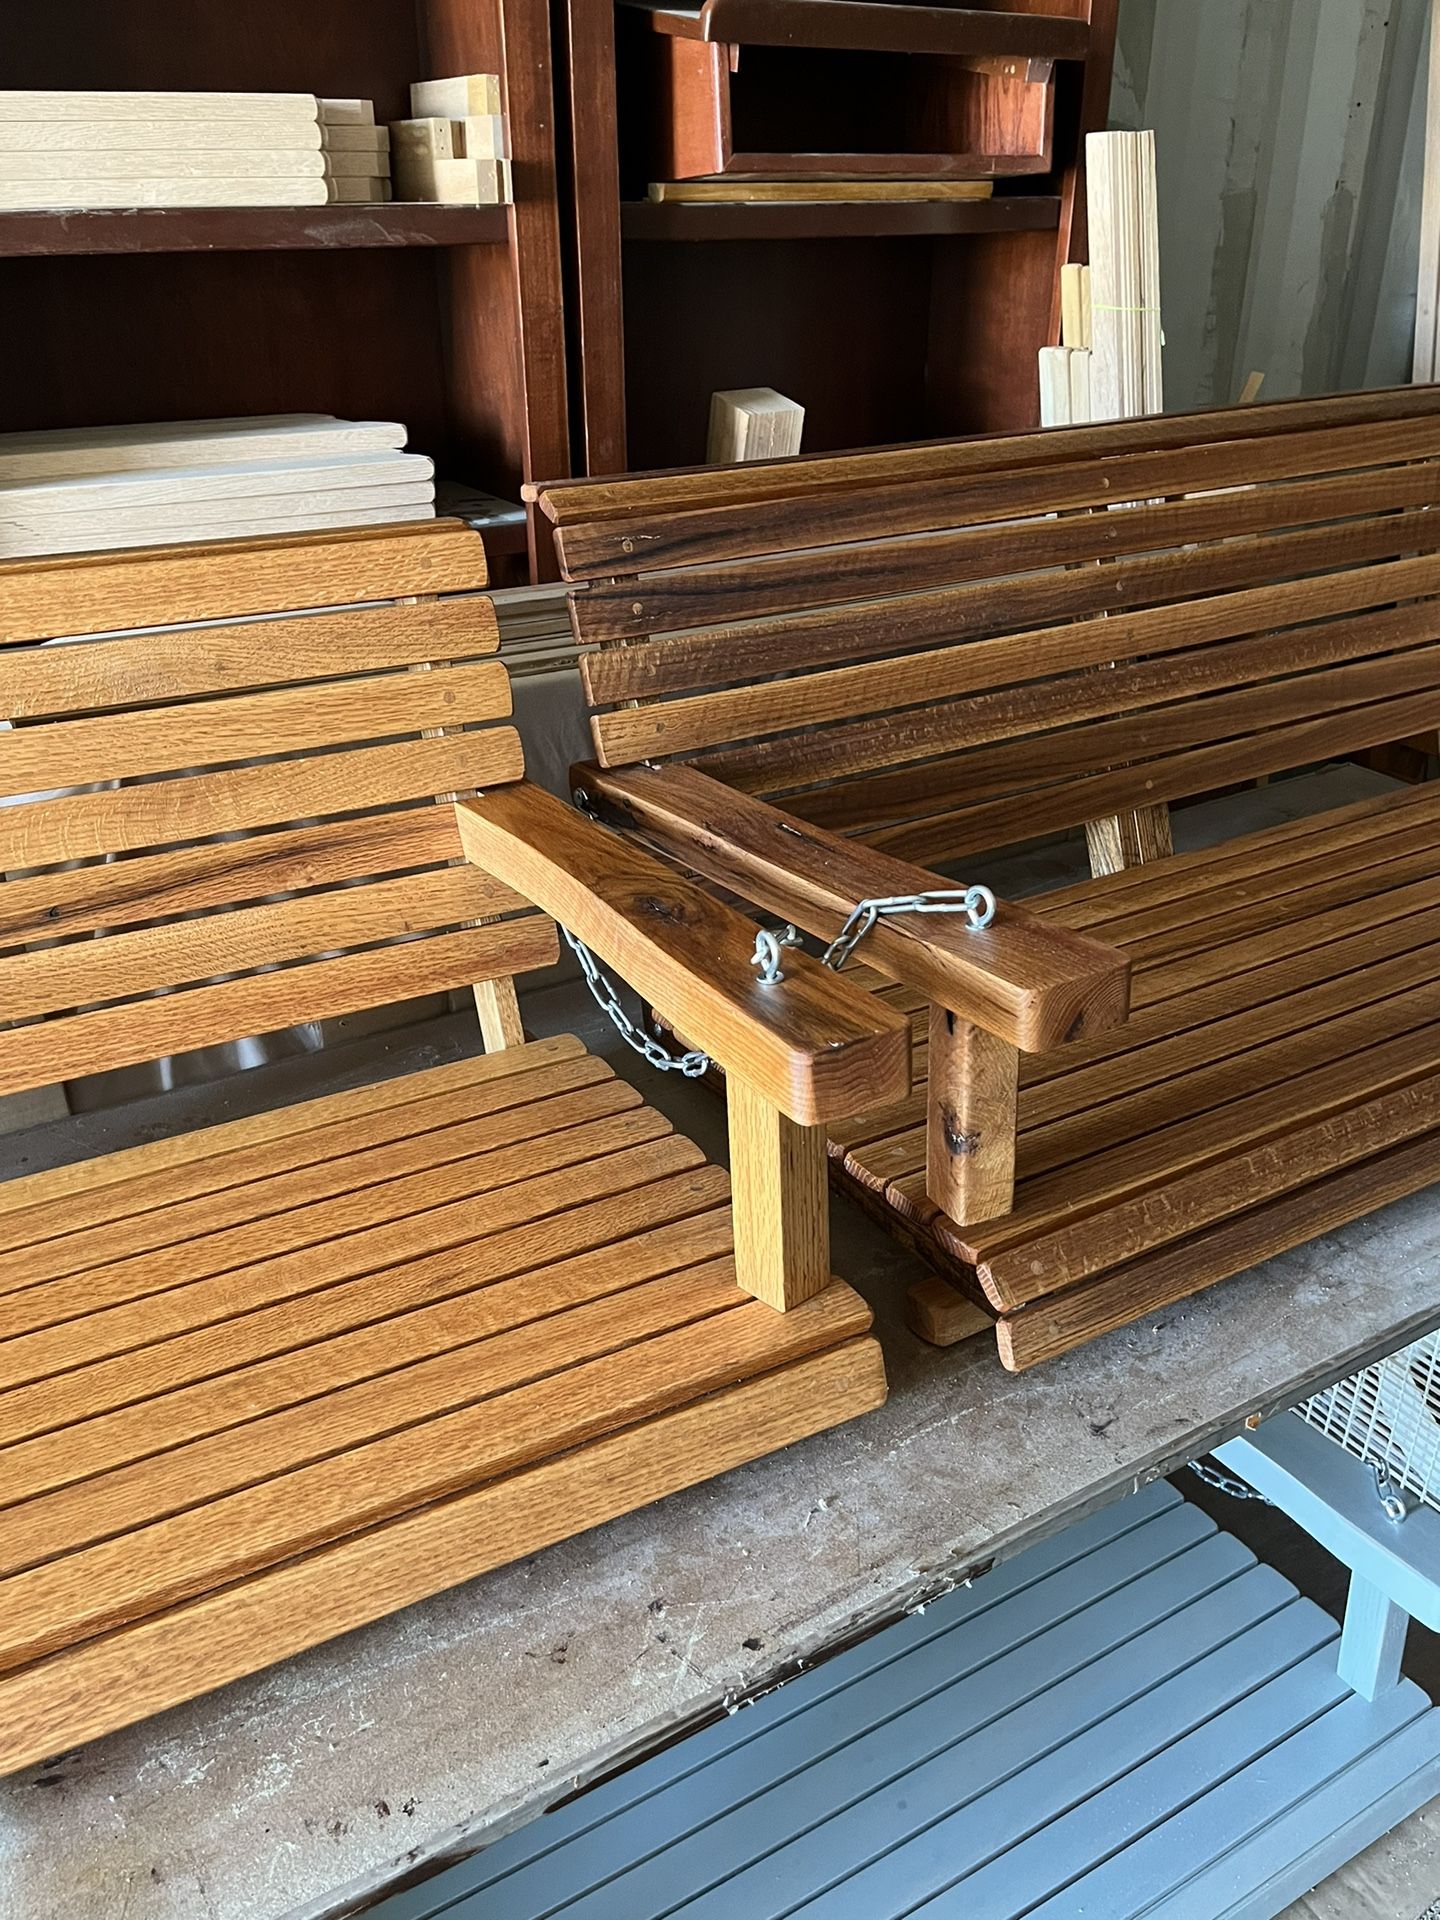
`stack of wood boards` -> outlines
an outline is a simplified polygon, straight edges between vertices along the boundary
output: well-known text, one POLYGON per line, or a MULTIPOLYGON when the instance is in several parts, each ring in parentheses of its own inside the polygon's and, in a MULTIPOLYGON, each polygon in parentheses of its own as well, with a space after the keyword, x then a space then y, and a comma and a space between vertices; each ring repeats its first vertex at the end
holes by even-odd
POLYGON ((318 101, 313 94, 195 92, 60 91, 0 90, 0 210, 29 211, 72 208, 304 206, 325 204, 328 196, 318 101))
POLYGON ((392 199, 389 129, 376 125, 373 101, 358 99, 321 99, 318 103, 324 167, 329 199, 332 203, 373 203, 392 199))
POLYGON ((433 462, 405 451, 406 429, 398 423, 346 421, 318 413, 81 429, 0 436, 0 558, 15 558, 426 519, 434 516, 433 462))
POLYGON ((391 124, 397 186, 401 200, 469 204, 508 204, 513 198, 510 162, 499 75, 477 74, 415 83, 411 88, 412 117, 391 124))

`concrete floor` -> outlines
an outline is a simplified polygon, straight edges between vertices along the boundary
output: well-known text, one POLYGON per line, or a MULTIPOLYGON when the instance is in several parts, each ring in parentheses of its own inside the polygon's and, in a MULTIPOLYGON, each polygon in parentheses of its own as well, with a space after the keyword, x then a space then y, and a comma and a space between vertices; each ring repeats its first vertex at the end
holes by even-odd
MULTIPOLYGON (((880 1413, 466 1585, 310 1654, 0 1785, 0 1915, 6 1920, 309 1920, 353 1910, 406 1871, 475 1847, 576 1787, 833 1646, 1237 1431, 1249 1412, 1267 1412, 1440 1321, 1440 1203, 1421 1195, 1027 1376, 1005 1375, 986 1341, 944 1355, 922 1347, 899 1326, 897 1300, 917 1268, 857 1212, 837 1203, 833 1260, 875 1303, 890 1366, 892 1398, 880 1413)), ((218 1086, 32 1131, 7 1153, 15 1172, 381 1075, 429 1065, 474 1045, 473 1020, 458 1018, 247 1074, 218 1086)), ((1312 1920, 1416 1920, 1440 1894, 1434 1808, 1294 1910, 1312 1920)), ((1226 1504, 1222 1517, 1326 1605, 1335 1599, 1333 1572, 1276 1514, 1226 1504)), ((645 1090, 713 1154, 722 1151, 722 1114, 702 1089, 647 1077, 645 1090)), ((605 1041, 588 1008, 568 985, 530 997, 526 1016, 537 1033, 569 1028, 605 1041)), ((1248 813, 1301 810, 1294 789, 1244 797, 1248 813)), ((1421 1681, 1440 1683, 1432 1643, 1410 1648, 1421 1681)), ((1062 878, 1067 853, 1030 865, 1062 878)))

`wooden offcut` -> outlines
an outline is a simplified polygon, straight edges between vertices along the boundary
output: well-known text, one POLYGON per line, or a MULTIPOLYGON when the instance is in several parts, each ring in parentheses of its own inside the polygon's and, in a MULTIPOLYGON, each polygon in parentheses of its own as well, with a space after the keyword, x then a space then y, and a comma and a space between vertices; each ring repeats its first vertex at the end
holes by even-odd
POLYGON ((23 1089, 430 993, 474 989, 483 1055, 0 1184, 0 1770, 28 1765, 881 1403, 886 1385, 866 1306, 828 1268, 825 1121, 909 1092, 909 1019, 796 955, 794 984, 763 990, 749 965, 755 925, 525 782, 479 536, 451 522, 427 528, 7 569, 9 638, 122 634, 12 652, 14 727, 0 737, 0 868, 16 876, 0 888, 0 1093, 23 1089), (714 1037, 736 1089, 734 1183, 574 1037, 527 1038, 513 977, 557 959, 557 928, 532 906, 541 893, 649 994, 714 1037))
MULTIPOLYGON (((1440 461, 1435 388, 1419 387, 761 465, 539 489, 569 576, 598 762, 572 776, 600 815, 723 889, 828 941, 860 900, 983 880, 992 850, 1083 828, 1094 879, 998 911, 983 933, 945 916, 882 918, 856 958, 865 987, 912 1024, 915 1091, 829 1129, 834 1176, 979 1309, 998 1318, 1005 1363, 1030 1366, 1434 1179, 1440 1075, 1440 802, 1423 786, 1189 855, 1172 852, 1170 802, 1349 755, 1440 723, 1440 557, 1427 529, 1440 461)), ((953 1321, 932 1287, 914 1320, 938 1332, 953 1321)), ((1144 387, 1144 330, 1126 364, 1144 387)), ((1125 204, 1148 226, 1144 192, 1125 204)))
POLYGON ((804 407, 770 387, 716 391, 711 398, 706 457, 709 462, 723 464, 784 457, 799 454, 804 422, 804 407))

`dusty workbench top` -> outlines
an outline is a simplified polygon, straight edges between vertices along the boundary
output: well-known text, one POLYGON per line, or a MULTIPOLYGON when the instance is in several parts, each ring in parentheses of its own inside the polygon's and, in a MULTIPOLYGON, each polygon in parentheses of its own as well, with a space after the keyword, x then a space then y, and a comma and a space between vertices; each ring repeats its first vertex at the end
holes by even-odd
MULTIPOLYGON (((411 1864, 465 1850, 655 1742, 1191 1456, 1243 1424, 1440 1322, 1440 1201, 1423 1194, 1025 1376, 1006 1375, 987 1340, 943 1353, 923 1347, 899 1325, 898 1300, 918 1270, 851 1207, 835 1204, 834 1262, 875 1304, 890 1367, 891 1399, 881 1412, 466 1585, 153 1721, 0 1784, 0 1912, 9 1920, 266 1920, 340 1912, 411 1864)), ((471 1022, 455 1019, 361 1042, 78 1123, 86 1152, 435 1062, 468 1045, 471 1022)), ((646 1092, 714 1153, 724 1129, 704 1090, 646 1081, 646 1092)), ((555 989, 530 1003, 537 1030, 580 1025, 572 989, 555 989)), ((31 1166, 60 1154, 45 1127, 24 1140, 31 1166)))

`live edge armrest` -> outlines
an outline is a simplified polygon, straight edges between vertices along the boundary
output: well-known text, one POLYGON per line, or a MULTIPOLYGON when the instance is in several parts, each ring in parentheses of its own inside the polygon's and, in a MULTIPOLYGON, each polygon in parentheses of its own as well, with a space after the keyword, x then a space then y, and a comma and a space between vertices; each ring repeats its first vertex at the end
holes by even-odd
POLYGON ((644 995, 692 1043, 796 1123, 810 1127, 905 1098, 910 1090, 909 1021, 800 952, 784 953, 782 982, 765 986, 752 965, 756 925, 654 857, 573 810, 544 790, 522 781, 455 804, 461 840, 468 858, 559 921, 644 995))
MULTIPOLYGON (((632 829, 693 869, 822 938, 832 938, 858 900, 934 889, 937 876, 908 863, 806 824, 679 763, 662 765, 604 769, 588 764, 572 769, 572 782, 601 818, 632 829)), ((860 957, 956 1016, 1024 1052, 1034 1053, 1121 1025, 1129 1012, 1129 963, 1123 952, 1001 901, 989 928, 974 931, 961 917, 902 915, 878 920, 860 957)))

